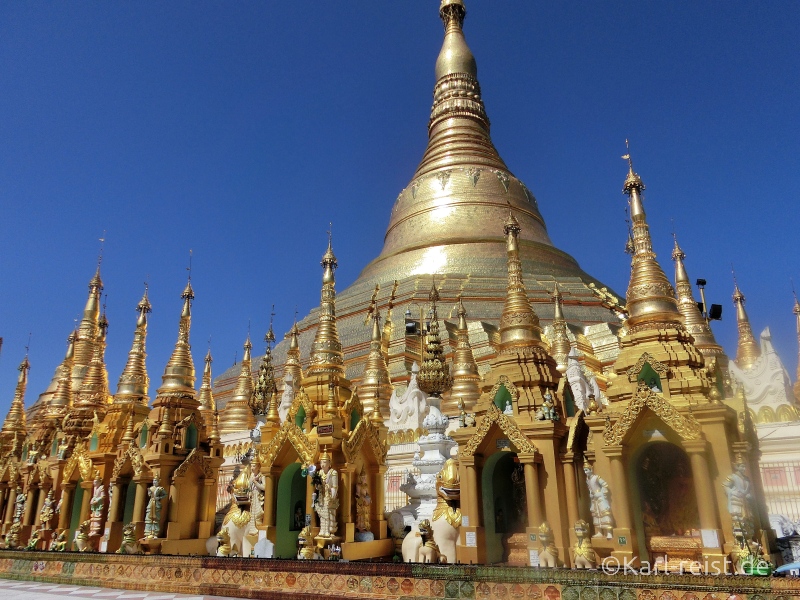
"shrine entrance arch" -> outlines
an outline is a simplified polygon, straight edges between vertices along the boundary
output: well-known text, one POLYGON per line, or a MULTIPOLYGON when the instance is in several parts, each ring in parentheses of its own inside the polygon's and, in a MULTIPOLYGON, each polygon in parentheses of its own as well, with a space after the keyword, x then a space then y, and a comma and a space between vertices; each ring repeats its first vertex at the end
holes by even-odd
POLYGON ((524 479, 521 478, 522 468, 515 453, 508 451, 499 451, 490 455, 486 460, 482 470, 481 485, 486 546, 486 563, 490 564, 506 562, 508 558, 507 539, 515 533, 524 533, 527 525, 527 517, 524 479))

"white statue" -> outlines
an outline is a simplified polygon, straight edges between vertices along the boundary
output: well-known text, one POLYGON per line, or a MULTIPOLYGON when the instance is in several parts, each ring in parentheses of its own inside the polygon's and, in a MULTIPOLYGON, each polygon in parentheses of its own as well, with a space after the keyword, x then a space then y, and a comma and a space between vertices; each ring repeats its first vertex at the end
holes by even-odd
POLYGON ((337 517, 337 510, 339 506, 338 489, 338 472, 331 467, 329 454, 325 450, 320 459, 320 469, 314 474, 314 479, 317 490, 317 495, 314 507, 320 519, 320 529, 318 537, 323 538, 333 538, 338 528, 337 517))
POLYGON ((567 366, 566 375, 573 397, 576 410, 580 409, 587 414, 590 412, 590 396, 594 396, 601 404, 607 404, 607 401, 602 394, 595 377, 591 373, 587 375, 578 358, 578 353, 575 348, 572 348, 567 357, 567 366))
POLYGON ((250 476, 250 507, 251 521, 256 527, 263 521, 264 492, 265 488, 264 475, 260 473, 261 466, 259 461, 253 461, 252 466, 252 472, 250 476))
POLYGON ((160 526, 162 506, 162 501, 167 495, 166 490, 160 486, 158 477, 156 477, 148 491, 149 499, 146 510, 145 523, 145 538, 154 539, 158 537, 160 533, 160 526))
POLYGON ((105 488, 102 483, 102 480, 97 476, 94 481, 93 495, 90 501, 90 527, 89 536, 96 536, 101 534, 103 522, 102 515, 105 504, 105 488))
POLYGON ((411 375, 408 386, 400 396, 396 388, 389 401, 390 415, 388 426, 389 431, 415 430, 422 427, 422 423, 428 409, 427 396, 418 386, 417 377, 419 367, 416 362, 412 366, 411 375))
POLYGON ((284 388, 282 393, 278 411, 281 423, 285 422, 287 418, 296 393, 296 388, 291 371, 287 371, 284 380, 284 388))
POLYGON ((734 522, 738 521, 745 524, 752 516, 751 506, 752 498, 752 488, 750 480, 746 474, 746 466, 740 459, 734 466, 734 470, 732 474, 728 476, 722 484, 725 489, 727 500, 727 508, 734 522))
POLYGON ((587 465, 584 468, 589 494, 591 511, 595 532, 594 537, 600 537, 604 536, 611 540, 612 537, 612 530, 614 525, 613 516, 611 511, 609 486, 605 480, 598 475, 594 474, 591 466, 587 465))

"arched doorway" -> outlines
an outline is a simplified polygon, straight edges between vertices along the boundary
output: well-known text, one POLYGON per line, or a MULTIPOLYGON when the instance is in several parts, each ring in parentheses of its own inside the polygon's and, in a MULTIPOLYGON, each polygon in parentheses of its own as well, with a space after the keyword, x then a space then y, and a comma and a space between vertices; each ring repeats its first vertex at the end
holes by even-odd
POLYGON ((69 530, 67 538, 68 544, 68 548, 71 548, 72 542, 75 532, 79 528, 80 522, 80 516, 83 500, 84 490, 81 485, 83 480, 80 477, 77 481, 73 496, 70 515, 69 530))
POLYGON ((301 474, 301 463, 292 463, 282 470, 279 478, 277 489, 276 538, 274 553, 275 558, 297 558, 297 537, 305 523, 306 501, 306 480, 301 474))
POLYGON ((522 467, 519 463, 516 454, 511 452, 502 451, 493 453, 486 461, 481 474, 481 485, 486 545, 486 559, 488 564, 504 562, 508 559, 504 542, 511 534, 524 532, 527 525, 527 516, 524 479, 522 475, 522 467))
POLYGON ((654 537, 681 536, 690 536, 699 532, 699 519, 691 467, 688 456, 683 449, 672 443, 659 441, 649 443, 643 446, 635 460, 633 478, 639 498, 638 509, 640 523, 646 547, 650 549, 650 540, 654 537))

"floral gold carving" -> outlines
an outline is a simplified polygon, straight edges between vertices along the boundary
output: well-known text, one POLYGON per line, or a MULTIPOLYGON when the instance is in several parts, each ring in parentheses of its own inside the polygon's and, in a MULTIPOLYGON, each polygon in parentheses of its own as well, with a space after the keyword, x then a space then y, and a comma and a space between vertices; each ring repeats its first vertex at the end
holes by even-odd
POLYGON ((192 465, 197 465, 203 472, 205 479, 213 479, 213 472, 202 454, 201 455, 195 447, 187 457, 176 469, 173 474, 173 481, 178 478, 186 474, 189 469, 192 465))
POLYGON ((342 450, 347 462, 354 462, 356 458, 359 454, 365 440, 369 440, 371 446, 374 454, 379 464, 384 464, 388 449, 385 445, 381 443, 377 430, 370 420, 366 419, 362 419, 358 423, 356 427, 350 435, 349 438, 342 443, 342 450))
POLYGON ((630 382, 634 382, 646 363, 650 365, 653 370, 662 378, 665 378, 669 372, 669 367, 659 361, 648 352, 644 352, 640 357, 634 366, 630 367, 626 372, 630 382))
POLYGON ((287 419, 282 425, 274 437, 266 444, 262 444, 258 450, 258 458, 265 472, 271 468, 284 442, 288 441, 293 447, 304 463, 308 464, 313 461, 315 454, 315 448, 310 442, 302 430, 296 426, 292 420, 287 419))
POLYGON ((507 437, 513 446, 520 452, 528 454, 535 454, 537 450, 536 446, 523 434, 515 422, 502 412, 492 403, 487 412, 481 419, 476 431, 466 444, 463 451, 459 451, 459 454, 465 456, 473 456, 489 431, 492 425, 496 423, 501 430, 507 437))

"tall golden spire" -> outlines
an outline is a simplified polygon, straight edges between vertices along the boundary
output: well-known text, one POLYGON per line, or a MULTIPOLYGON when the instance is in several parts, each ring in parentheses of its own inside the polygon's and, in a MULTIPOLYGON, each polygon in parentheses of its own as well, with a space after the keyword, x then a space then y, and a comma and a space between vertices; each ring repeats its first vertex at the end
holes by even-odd
MULTIPOLYGON (((76 368, 85 367, 91 362, 94 351, 94 344, 98 336, 100 312, 100 294, 103 289, 103 284, 100 275, 100 265, 98 264, 96 272, 89 283, 89 294, 78 329, 75 341, 75 359, 74 364, 76 368)), ((78 374, 82 377, 83 373, 73 373, 73 377, 78 374)))
POLYGON ((557 281, 554 286, 553 300, 554 304, 554 310, 553 329, 554 333, 550 353, 557 363, 557 370, 562 373, 566 373, 568 357, 571 347, 567 334, 567 324, 563 314, 562 305, 562 298, 557 281))
POLYGON ((453 357, 452 387, 449 401, 444 403, 441 408, 443 413, 449 416, 458 414, 459 403, 462 403, 466 411, 471 412, 480 395, 480 377, 470 342, 467 320, 467 312, 459 295, 458 304, 458 317, 457 342, 453 357))
POLYGON ((76 415, 71 415, 75 433, 86 434, 92 429, 86 422, 86 418, 96 412, 101 419, 105 416, 111 396, 109 390, 108 375, 104 360, 108 323, 103 313, 99 321, 99 334, 94 346, 92 358, 74 402, 73 411, 76 415), (78 422, 82 417, 83 423, 78 422))
POLYGON ((302 384, 303 375, 300 358, 299 339, 299 331, 295 320, 292 328, 285 337, 290 340, 286 360, 284 367, 284 378, 287 372, 292 374, 293 385, 297 386, 302 384))
POLYGON ((137 402, 146 406, 149 400, 148 396, 149 378, 146 368, 146 352, 147 316, 152 310, 151 304, 148 298, 147 285, 142 298, 136 308, 138 315, 133 341, 125 368, 119 378, 117 392, 114 399, 114 403, 122 403, 137 402))
POLYGON ((629 163, 629 171, 623 186, 623 192, 629 196, 630 216, 632 224, 634 252, 632 256, 631 275, 626 297, 629 316, 627 322, 629 328, 646 322, 656 324, 672 323, 682 326, 682 317, 678 309, 674 289, 656 259, 656 255, 653 250, 641 194, 645 187, 639 175, 634 172, 630 155, 623 156, 629 163))
POLYGON ((392 390, 389 374, 382 348, 382 332, 380 324, 381 317, 376 300, 373 299, 371 321, 371 334, 370 349, 359 388, 359 395, 366 415, 376 409, 388 418, 389 412, 389 402, 392 390), (378 407, 374 406, 377 401, 378 407))
POLYGON ((27 434, 26 425, 26 417, 24 407, 24 398, 27 386, 28 374, 30 365, 27 354, 18 368, 19 374, 14 396, 9 411, 0 431, 0 439, 2 439, 2 452, 4 456, 11 452, 19 458, 23 441, 27 434))
POLYGON ((244 352, 236 390, 221 412, 219 425, 221 434, 250 430, 254 427, 256 422, 249 405, 253 391, 253 382, 251 366, 251 351, 252 345, 248 334, 244 347, 244 352))
POLYGON ((796 381, 793 388, 794 394, 797 401, 800 402, 800 303, 795 292, 794 297, 794 301, 793 312, 796 317, 796 327, 798 342, 798 364, 796 376, 796 381))
POLYGON ((724 354, 723 350, 716 340, 707 321, 703 317, 693 296, 692 287, 684 265, 685 254, 679 246, 675 236, 672 258, 675 263, 675 282, 678 299, 678 308, 683 318, 684 325, 689 333, 693 336, 695 345, 705 357, 707 361, 716 356, 720 356, 724 354))
POLYGON ((418 380, 420 389, 432 396, 441 397, 442 393, 450 389, 452 385, 452 378, 448 366, 445 362, 444 353, 439 335, 439 327, 436 303, 439 299, 439 294, 433 281, 429 297, 431 305, 430 325, 426 340, 424 358, 418 376, 418 380))
POLYGON ((323 272, 319 323, 311 349, 310 364, 307 370, 306 377, 316 377, 320 375, 332 375, 339 378, 344 378, 344 369, 342 347, 339 337, 336 324, 335 301, 335 270, 338 265, 336 258, 332 250, 331 238, 329 233, 329 244, 321 262, 323 272))
POLYGON ((75 346, 76 332, 73 331, 68 338, 68 345, 65 357, 59 368, 59 373, 57 387, 55 392, 49 403, 46 415, 46 419, 51 420, 56 420, 60 423, 66 414, 71 408, 73 403, 72 382, 72 370, 74 359, 74 350, 75 346))
POLYGON ((507 293, 500 321, 500 352, 512 352, 521 348, 541 345, 541 330, 538 317, 531 306, 522 277, 522 267, 519 255, 518 237, 521 230, 519 223, 509 208, 508 216, 504 224, 504 230, 507 240, 507 257, 508 280, 507 293))
POLYGON ((213 396, 212 381, 212 370, 211 365, 213 360, 210 349, 210 347, 204 360, 205 363, 201 386, 198 395, 199 409, 204 416, 206 412, 213 413, 216 409, 216 404, 213 396))
POLYGON ((736 311, 738 334, 738 341, 736 359, 737 364, 740 369, 746 370, 753 366, 755 362, 761 355, 761 350, 753 335, 749 319, 744 307, 745 303, 745 298, 735 281, 735 288, 733 296, 733 301, 736 307, 736 311))
POLYGON ((181 392, 194 398, 195 372, 190 343, 191 315, 191 306, 194 296, 190 278, 181 296, 184 301, 179 324, 179 335, 173 352, 165 368, 162 378, 162 384, 158 391, 158 395, 176 392, 181 392))
POLYGON ((474 57, 468 46, 462 29, 466 11, 463 0, 442 0, 439 13, 444 25, 445 34, 442 47, 436 62, 435 72, 437 81, 434 90, 434 100, 429 123, 429 142, 425 153, 416 173, 415 178, 442 167, 469 163, 506 171, 507 167, 498 154, 489 137, 490 125, 481 96, 480 85, 477 78, 477 65, 474 57))

